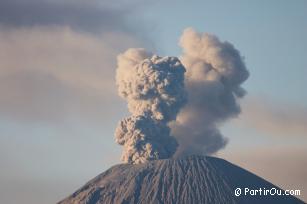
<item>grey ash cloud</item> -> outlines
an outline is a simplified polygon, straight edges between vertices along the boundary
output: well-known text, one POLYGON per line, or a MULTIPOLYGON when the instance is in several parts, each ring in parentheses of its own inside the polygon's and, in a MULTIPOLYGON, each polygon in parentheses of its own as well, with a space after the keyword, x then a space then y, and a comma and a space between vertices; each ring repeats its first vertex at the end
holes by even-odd
POLYGON ((206 33, 199 33, 191 28, 189 28, 184 31, 179 43, 183 50, 181 60, 187 71, 185 78, 185 82, 188 94, 188 103, 179 114, 175 123, 172 124, 172 132, 178 141, 179 145, 176 155, 199 154, 212 154, 216 152, 227 144, 227 139, 220 133, 219 126, 228 119, 238 116, 241 111, 238 99, 245 95, 245 91, 241 85, 250 75, 239 52, 231 43, 221 41, 214 35, 206 33))
POLYGON ((136 8, 131 5, 127 5, 120 7, 115 6, 105 1, 98 1, 94 0, 86 1, 62 1, 54 0, 56 1, 48 0, 2 0, 0 3, 0 24, 4 26, 13 27, 44 26, 69 26, 73 28, 88 31, 129 30, 129 27, 125 21, 127 18, 136 8))
POLYGON ((116 82, 118 86, 119 95, 128 102, 128 106, 131 116, 121 120, 115 132, 116 142, 124 147, 122 158, 123 161, 131 163, 142 163, 149 160, 164 159, 171 157, 176 152, 177 144, 175 138, 170 135, 170 129, 167 123, 176 119, 177 114, 186 101, 186 95, 184 87, 184 77, 185 69, 177 57, 160 57, 147 52, 143 49, 130 49, 118 56, 118 65, 116 77, 116 82))
POLYGON ((120 122, 115 133, 117 143, 124 146, 122 160, 131 163, 142 163, 149 160, 171 158, 174 153, 178 157, 194 154, 208 155, 213 154, 222 148, 227 144, 227 140, 222 134, 219 129, 220 124, 231 118, 238 116, 241 111, 238 100, 246 94, 241 85, 249 76, 242 57, 237 49, 231 43, 220 41, 216 36, 206 33, 198 33, 190 27, 184 31, 179 43, 183 50, 183 54, 180 59, 173 57, 160 58, 151 54, 143 49, 131 49, 118 56, 118 65, 116 79, 120 96, 127 100, 129 110, 132 115, 120 122))

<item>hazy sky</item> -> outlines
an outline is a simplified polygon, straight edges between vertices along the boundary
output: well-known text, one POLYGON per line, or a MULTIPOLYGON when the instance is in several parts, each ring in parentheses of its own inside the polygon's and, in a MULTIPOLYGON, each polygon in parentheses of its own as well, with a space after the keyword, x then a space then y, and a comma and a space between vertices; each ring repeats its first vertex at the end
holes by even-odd
POLYGON ((307 201, 307 103, 307 79, 307 2, 303 0, 289 1, 188 1, 158 1, 154 3, 145 3, 141 1, 121 1, 116 4, 103 0, 80 1, 24 0, 0 0, 0 188, 0 203, 12 204, 19 203, 54 203, 67 196, 90 179, 120 161, 121 147, 114 142, 114 130, 119 120, 128 114, 126 103, 117 96, 115 82, 116 56, 130 47, 144 47, 161 55, 170 55, 177 56, 182 53, 177 41, 186 27, 193 27, 200 32, 207 32, 215 34, 223 41, 229 41, 240 51, 250 72, 250 77, 243 85, 249 94, 242 100, 242 113, 238 119, 233 120, 222 126, 222 133, 229 138, 229 144, 217 155, 231 161, 255 173, 284 188, 301 189, 303 194, 301 198, 307 201))

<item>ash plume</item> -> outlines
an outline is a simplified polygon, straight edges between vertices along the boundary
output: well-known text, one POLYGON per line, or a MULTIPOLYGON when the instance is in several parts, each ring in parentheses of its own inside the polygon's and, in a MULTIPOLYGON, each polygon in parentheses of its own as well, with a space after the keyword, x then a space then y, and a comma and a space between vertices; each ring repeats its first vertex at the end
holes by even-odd
POLYGON ((119 95, 126 100, 128 104, 128 108, 132 115, 120 121, 115 132, 116 142, 124 147, 122 158, 123 162, 134 163, 142 163, 149 160, 162 159, 171 157, 175 152, 178 145, 175 138, 170 135, 170 129, 168 125, 169 122, 176 119, 177 114, 186 101, 186 95, 184 85, 184 78, 185 68, 176 57, 160 57, 140 49, 130 49, 117 57, 118 65, 116 75, 116 81, 118 88, 119 95))
POLYGON ((240 112, 240 107, 238 103, 238 99, 244 96, 245 92, 241 85, 248 77, 249 75, 239 51, 235 49, 233 45, 228 42, 221 42, 216 36, 205 33, 199 33, 191 28, 185 29, 179 43, 183 50, 183 54, 180 58, 187 71, 185 78, 185 83, 188 94, 188 101, 186 105, 179 114, 176 121, 171 124, 172 133, 177 139, 180 147, 177 149, 176 156, 180 156, 190 154, 212 154, 225 146, 227 141, 218 129, 220 124, 229 118, 236 117, 240 112))
POLYGON ((213 154, 226 145, 228 140, 220 133, 219 125, 226 120, 236 116, 241 112, 238 100, 245 95, 245 91, 240 85, 249 77, 249 73, 238 50, 228 42, 221 42, 216 36, 205 33, 199 33, 190 28, 184 31, 179 44, 184 49, 180 60, 174 57, 166 57, 162 58, 147 52, 143 49, 130 49, 118 56, 118 65, 116 79, 119 95, 127 100, 129 110, 132 115, 120 121, 115 133, 117 143, 124 146, 122 160, 129 163, 142 163, 148 160, 168 158, 175 154, 175 156, 183 156, 191 154, 213 154))

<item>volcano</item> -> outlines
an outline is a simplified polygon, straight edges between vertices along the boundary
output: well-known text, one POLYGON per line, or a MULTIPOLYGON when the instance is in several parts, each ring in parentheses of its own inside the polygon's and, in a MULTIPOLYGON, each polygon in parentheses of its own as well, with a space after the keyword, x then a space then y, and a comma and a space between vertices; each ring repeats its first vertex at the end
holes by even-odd
POLYGON ((282 189, 248 171, 222 159, 213 157, 197 156, 189 156, 189 157, 178 159, 155 160, 141 164, 122 164, 116 165, 94 178, 70 196, 57 204, 192 204, 231 203, 235 204, 240 203, 256 204, 260 203, 265 204, 302 203, 304 202, 293 196, 287 195, 277 195, 278 191, 284 193, 282 189), (235 191, 238 187, 242 191, 238 190, 241 196, 235 196, 235 191), (262 194, 258 192, 255 196, 255 190, 262 189, 262 194), (268 192, 264 195, 265 190, 271 191, 272 195, 268 192), (244 193, 246 189, 251 193, 244 193))

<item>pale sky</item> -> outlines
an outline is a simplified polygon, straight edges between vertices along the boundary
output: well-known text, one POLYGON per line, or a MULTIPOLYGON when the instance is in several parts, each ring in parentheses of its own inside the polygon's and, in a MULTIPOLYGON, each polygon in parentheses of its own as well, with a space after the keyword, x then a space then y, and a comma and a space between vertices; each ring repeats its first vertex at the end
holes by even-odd
POLYGON ((0 190, 0 203, 13 204, 21 202, 35 204, 57 202, 72 193, 88 181, 111 166, 120 162, 121 147, 114 142, 114 130, 119 120, 128 114, 126 102, 117 96, 115 82, 116 56, 130 47, 144 47, 160 55, 180 56, 181 52, 178 41, 185 28, 192 27, 201 32, 208 32, 216 35, 223 41, 230 41, 244 57, 251 77, 242 85, 247 91, 247 96, 241 101, 242 112, 239 118, 227 122, 220 127, 224 135, 229 138, 229 144, 218 155, 259 175, 282 188, 302 190, 301 198, 307 201, 307 103, 307 79, 307 2, 303 0, 289 1, 221 1, 158 1, 154 3, 142 3, 142 1, 121 1, 117 5, 104 0, 100 1, 92 0, 85 3, 81 1, 21 0, 6 0, 0 2, 0 190))

